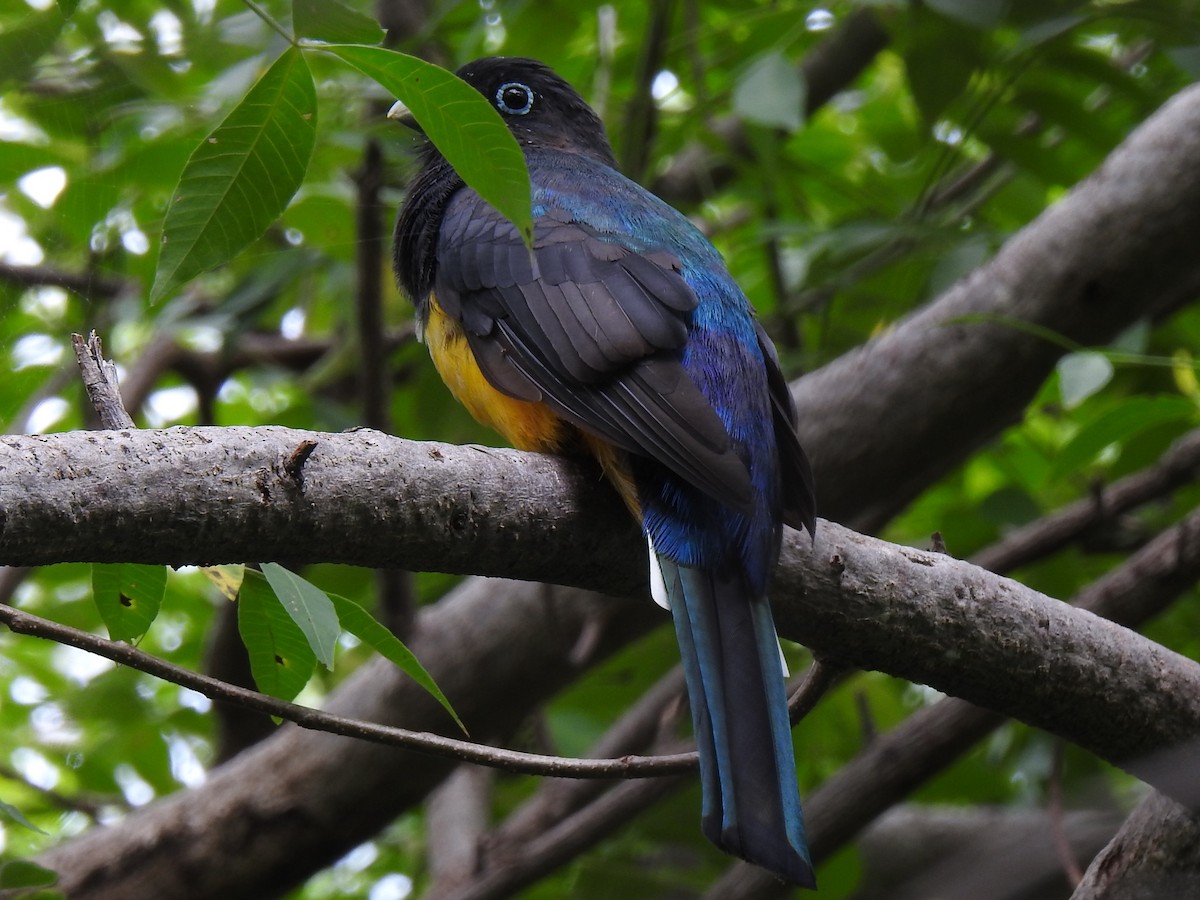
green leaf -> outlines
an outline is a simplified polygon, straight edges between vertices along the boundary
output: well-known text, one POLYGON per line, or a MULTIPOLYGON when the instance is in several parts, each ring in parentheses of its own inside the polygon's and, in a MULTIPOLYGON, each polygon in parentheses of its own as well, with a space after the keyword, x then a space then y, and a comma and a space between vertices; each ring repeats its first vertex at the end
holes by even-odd
POLYGON ((194 151, 185 167, 166 214, 151 300, 155 301, 199 273, 226 262, 254 241, 280 216, 303 180, 314 146, 317 120, 316 97, 312 76, 300 50, 291 47, 283 53, 224 120, 194 151))
POLYGON ((64 18, 69 18, 73 16, 78 6, 79 0, 57 0, 57 6, 64 18))
POLYGON ((769 52, 757 59, 737 82, 732 97, 734 109, 740 117, 757 124, 795 131, 802 126, 807 87, 804 79, 798 68, 781 53, 769 52))
POLYGON ((334 604, 342 628, 359 639, 396 665, 416 681, 437 700, 466 734, 467 729, 437 684, 407 647, 388 629, 371 616, 367 610, 348 598, 330 593, 329 598, 334 604))
POLYGON ((424 132, 464 181, 517 227, 528 245, 532 240, 532 213, 530 180, 522 151, 497 111, 479 92, 448 71, 414 57, 375 47, 341 45, 324 48, 376 81, 406 105, 424 132))
POLYGON ((56 9, 37 13, 27 10, 20 25, 0 31, 0 86, 13 82, 25 82, 38 59, 52 48, 64 25, 63 15, 56 9))
POLYGON ((58 880, 58 874, 29 860, 18 859, 6 862, 0 865, 0 889, 22 889, 53 886, 58 880))
POLYGON ((249 656, 252 674, 260 691, 284 700, 292 700, 305 686, 315 670, 316 658, 304 634, 284 608, 274 592, 261 573, 247 569, 238 600, 238 629, 249 656))
POLYGON ((167 578, 167 567, 156 565, 97 563, 92 566, 92 584, 95 602, 112 640, 119 641, 133 641, 145 634, 157 616, 165 593, 167 578))
POLYGON ((378 44, 386 33, 375 20, 334 0, 294 0, 292 8, 293 30, 297 38, 311 39, 329 43, 378 44))
POLYGON ((1105 413, 1083 427, 1058 454, 1052 469, 1052 477, 1059 478, 1081 469, 1093 460, 1096 455, 1111 444, 1126 441, 1152 427, 1170 422, 1185 421, 1196 417, 1196 406, 1187 398, 1175 395, 1136 397, 1105 413))
POLYGON ((1102 353, 1090 351, 1069 354, 1059 359, 1056 367, 1059 374, 1059 386, 1063 405, 1068 409, 1073 409, 1107 385, 1113 376, 1114 370, 1112 362, 1102 353))
POLYGON ((262 572, 284 608, 304 634, 317 659, 328 669, 333 669, 336 644, 340 631, 338 617, 330 598, 321 590, 298 575, 275 563, 265 563, 261 565, 262 572))
POLYGON ((6 815, 21 826, 41 834, 47 833, 30 822, 21 812, 18 808, 0 800, 0 813, 6 815))

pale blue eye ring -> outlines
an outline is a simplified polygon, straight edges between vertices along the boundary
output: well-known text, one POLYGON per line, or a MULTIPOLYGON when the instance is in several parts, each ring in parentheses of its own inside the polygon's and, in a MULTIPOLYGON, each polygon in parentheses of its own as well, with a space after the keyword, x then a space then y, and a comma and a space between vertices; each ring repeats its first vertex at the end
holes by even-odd
POLYGON ((496 105, 501 112, 511 115, 525 115, 532 109, 534 101, 534 93, 527 85, 517 82, 508 82, 501 85, 498 89, 495 96, 496 105))

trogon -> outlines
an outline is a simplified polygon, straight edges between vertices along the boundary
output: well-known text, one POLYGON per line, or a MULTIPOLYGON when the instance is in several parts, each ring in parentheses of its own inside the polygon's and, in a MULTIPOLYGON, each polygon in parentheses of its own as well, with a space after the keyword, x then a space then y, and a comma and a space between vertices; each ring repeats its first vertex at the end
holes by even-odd
MULTIPOLYGON (((703 833, 717 845, 798 885, 815 885, 802 820, 780 651, 766 592, 786 524, 814 533, 815 513, 812 473, 796 436, 796 413, 773 346, 715 248, 686 217, 619 172, 601 121, 572 87, 541 62, 495 56, 468 63, 456 73, 494 105, 522 147, 531 179, 535 226, 531 252, 514 226, 470 188, 429 142, 396 223, 394 259, 399 285, 415 305, 420 334, 449 390, 480 422, 495 429, 520 450, 592 454, 638 520, 648 543, 650 594, 672 614, 681 653, 700 762, 703 833)), ((398 103, 391 116, 415 124, 398 103)))

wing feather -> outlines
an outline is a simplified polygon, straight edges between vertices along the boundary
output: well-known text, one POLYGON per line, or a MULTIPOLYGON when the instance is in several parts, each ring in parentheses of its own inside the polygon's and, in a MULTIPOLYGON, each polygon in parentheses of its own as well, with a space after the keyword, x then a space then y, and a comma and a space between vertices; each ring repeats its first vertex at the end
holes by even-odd
POLYGON ((479 367, 493 387, 516 398, 543 402, 577 426, 631 452, 654 458, 700 489, 731 506, 749 514, 755 500, 748 473, 720 417, 683 367, 680 356, 697 300, 673 254, 657 251, 640 253, 560 215, 539 218, 532 252, 522 244, 515 229, 468 189, 455 195, 446 211, 439 242, 435 291, 443 311, 462 323, 479 367))

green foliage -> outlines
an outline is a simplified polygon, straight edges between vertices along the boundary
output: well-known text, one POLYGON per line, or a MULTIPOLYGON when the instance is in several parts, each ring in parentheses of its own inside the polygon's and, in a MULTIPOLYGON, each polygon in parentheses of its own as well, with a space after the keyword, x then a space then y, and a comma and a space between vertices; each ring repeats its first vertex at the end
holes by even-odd
POLYGON ((396 636, 353 600, 336 594, 328 594, 327 597, 335 608, 340 627, 398 666, 434 696, 463 732, 468 730, 439 687, 419 661, 396 636))
POLYGON ((46 887, 53 885, 57 879, 55 873, 26 860, 14 860, 0 865, 0 889, 17 890, 46 887))
POLYGON ((793 64, 780 52, 770 52, 754 62, 736 84, 732 97, 733 107, 740 116, 753 123, 796 131, 802 126, 806 87, 802 76, 793 64))
POLYGON ((337 614, 330 598, 312 584, 275 563, 264 563, 261 567, 262 572, 279 602, 303 634, 316 659, 327 668, 333 668, 333 656, 339 630, 337 614))
POLYGON ((515 224, 529 244, 532 240, 532 216, 529 178, 519 146, 497 111, 472 88, 450 73, 418 58, 371 47, 349 46, 330 46, 328 50, 376 81, 405 104, 425 134, 454 166, 464 181, 515 224))
POLYGON ((197 274, 230 259, 262 235, 281 214, 303 180, 315 140, 317 121, 316 95, 311 75, 301 51, 293 48, 284 52, 219 126, 198 145, 184 169, 164 221, 162 247, 150 299, 158 300, 197 274))
POLYGON ((18 808, 6 803, 0 802, 0 812, 18 824, 33 831, 44 834, 44 831, 28 821, 18 808))
MULTIPOLYGON (((354 304, 365 248, 359 229, 366 142, 383 149, 381 204, 394 215, 419 141, 382 114, 400 96, 430 137, 498 208, 528 228, 528 186, 516 146, 487 103, 423 60, 382 48, 370 3, 267 0, 257 4, 272 24, 237 0, 200 4, 55 4, 37 12, 21 0, 0 1, 0 251, 5 263, 79 276, 70 287, 0 278, 1 421, 9 431, 85 428, 84 401, 70 364, 69 333, 97 326, 128 373, 168 345, 180 351, 133 411, 140 425, 277 423, 335 431, 359 424, 354 304)), ((674 200, 711 234, 777 342, 790 375, 817 368, 867 339, 966 275, 1088 173, 1142 120, 1200 72, 1198 5, 1188 0, 1048 4, 1031 0, 872 4, 889 44, 850 85, 805 121, 798 112, 806 85, 797 68, 829 35, 811 3, 713 0, 671 20, 662 46, 646 45, 655 4, 614 4, 605 16, 565 0, 436 5, 416 36, 393 34, 387 46, 455 65, 488 52, 542 57, 573 82, 604 116, 619 155, 634 135, 651 133, 647 183, 699 146, 717 154, 725 171, 702 201, 674 200), (650 130, 625 119, 653 50, 655 71, 675 77, 658 82, 650 130), (712 126, 730 115, 751 123, 748 158, 731 154, 712 126)), ((0 634, 0 877, 17 877, 41 848, 199 781, 220 743, 206 699, 78 652, 0 634)), ((887 526, 886 537, 924 547, 935 530, 962 557, 1111 479, 1143 469, 1196 420, 1200 311, 1193 305, 1102 348, 1074 347, 1021 419, 887 526)), ((143 594, 141 567, 61 565, 34 572, 12 598, 22 609, 121 640, 189 669, 204 670, 224 617, 236 614, 260 689, 317 704, 376 650, 444 699, 400 642, 376 621, 372 573, 331 565, 302 570, 330 606, 286 576, 291 614, 262 575, 227 570, 224 589, 242 596, 231 608, 203 572, 183 570, 143 594)), ((728 862, 698 836, 695 791, 682 791, 528 892, 526 896, 656 896, 705 888, 728 862)), ((805 793, 835 774, 869 739, 935 699, 926 691, 868 672, 841 685, 795 732, 805 793)), ((633 645, 554 700, 536 736, 538 749, 580 754, 678 658, 668 629, 633 645)), ((498 443, 448 398, 424 351, 405 330, 411 312, 385 276, 392 430, 407 437, 498 443)), ((1010 725, 920 790, 920 802, 1013 805, 1045 802, 1047 747, 1043 735, 1010 725)), ((299 898, 363 896, 400 872, 421 882, 425 820, 415 811, 297 892, 299 898)), ((1065 600, 1111 567, 1118 555, 1076 546, 1015 574, 1065 600)), ((1152 625, 1153 638, 1196 657, 1198 604, 1192 595, 1152 625)), ((1067 793, 1098 783, 1126 799, 1130 781, 1082 754, 1067 755, 1067 793)), ((823 866, 818 877, 831 897, 852 893, 862 864, 850 849, 823 866)), ((1130 518, 1149 531, 1172 522, 1200 500, 1195 487, 1130 518)), ((494 813, 509 813, 540 784, 536 779, 498 778, 494 813)), ((454 580, 420 575, 418 597, 434 603, 454 580)), ((824 6, 838 24, 859 6, 840 2, 824 6)))
POLYGON ((166 588, 167 570, 162 566, 127 564, 95 564, 92 573, 92 585, 96 603, 112 640, 133 641, 142 636, 149 628, 158 614, 166 588))
POLYGON ((304 632, 279 601, 271 587, 261 575, 248 569, 240 587, 238 602, 238 630, 247 649, 254 682, 261 691, 284 700, 292 700, 308 682, 315 670, 316 656, 304 632))
POLYGON ((296 38, 315 40, 331 43, 377 44, 384 38, 384 31, 373 18, 334 0, 294 0, 292 7, 293 32, 296 38))

